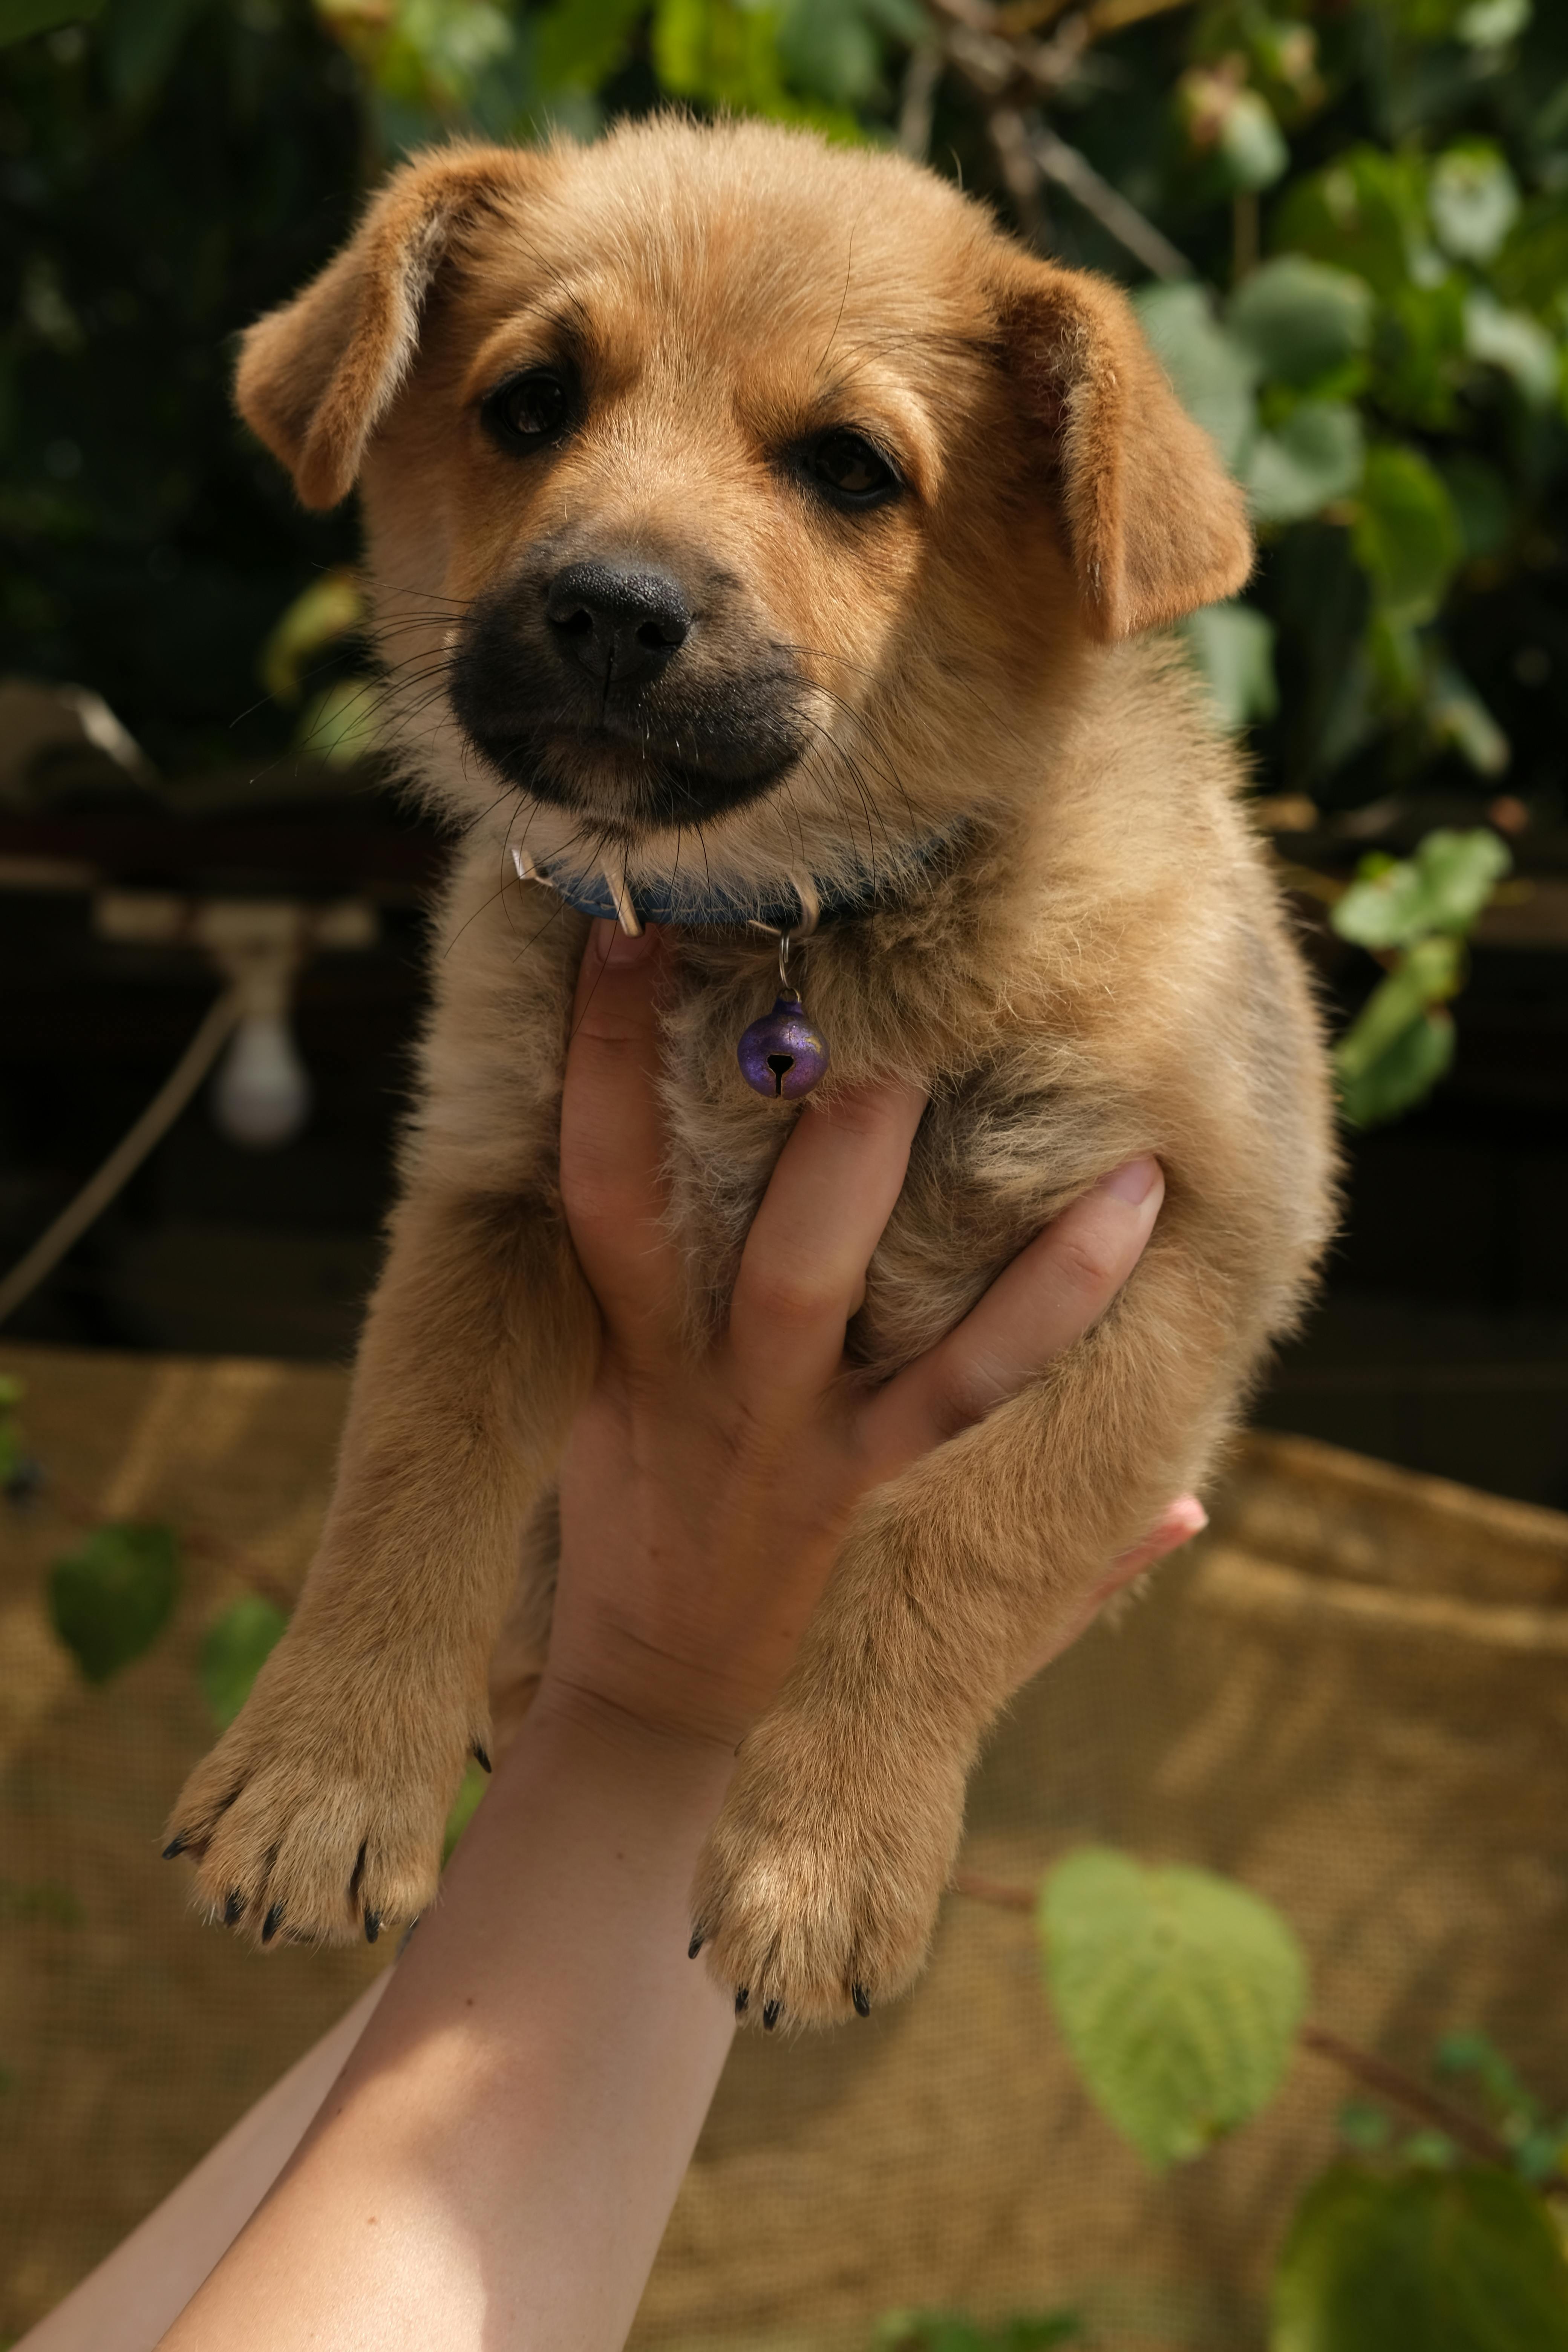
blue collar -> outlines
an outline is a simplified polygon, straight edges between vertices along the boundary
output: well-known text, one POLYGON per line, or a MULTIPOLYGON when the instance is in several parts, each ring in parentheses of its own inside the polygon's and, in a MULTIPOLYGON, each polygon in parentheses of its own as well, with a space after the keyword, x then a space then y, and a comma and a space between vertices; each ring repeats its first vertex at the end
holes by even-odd
MULTIPOLYGON (((865 915, 902 903, 911 882, 922 883, 931 876, 957 837, 952 830, 928 837, 892 874, 864 866, 849 883, 829 886, 813 877, 805 889, 793 885, 788 899, 763 899, 710 888, 699 891, 643 886, 629 893, 637 926, 675 924, 697 928, 756 927, 805 938, 819 926, 865 915)), ((605 875, 578 875, 528 860, 514 849, 513 857, 521 878, 538 880, 554 890, 575 912, 592 918, 617 920, 622 913, 605 875)))

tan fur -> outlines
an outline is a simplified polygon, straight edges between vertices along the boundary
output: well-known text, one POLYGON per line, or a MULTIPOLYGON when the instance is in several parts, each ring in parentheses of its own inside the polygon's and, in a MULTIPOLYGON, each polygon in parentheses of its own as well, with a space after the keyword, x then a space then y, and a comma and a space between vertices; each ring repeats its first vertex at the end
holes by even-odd
MULTIPOLYGON (((982 1735, 1048 1617, 1210 1465, 1272 1337, 1289 1326, 1331 1229, 1331 1117, 1318 1024, 1275 892, 1237 803, 1238 774, 1174 648, 1134 635, 1239 585, 1251 558, 1239 496, 1172 395, 1119 292, 1025 255, 974 205, 914 166, 768 129, 662 121, 541 153, 457 148, 397 173, 343 257, 246 341, 240 406, 316 504, 361 481, 391 707, 411 774, 466 829, 441 916, 422 1089, 386 1269, 370 1313, 330 1526, 289 1633, 173 1815, 210 1901, 321 1937, 417 1911, 434 1892, 442 1818, 470 1746, 489 1737, 485 1671, 564 1428, 593 1372, 598 1322, 564 1234, 553 1171, 562 1056, 583 920, 511 872, 508 852, 626 859, 632 881, 786 896, 790 874, 879 870, 895 903, 827 929, 805 951, 807 999, 835 1053, 822 1096, 897 1069, 931 1091, 908 1178, 849 1338, 870 1375, 888 1373, 947 1330, 1025 1239, 1122 1159, 1156 1151, 1169 1189, 1153 1243, 1115 1307, 1048 1374, 865 1505, 785 1694, 747 1745, 693 1897, 716 1972, 796 2021, 843 2015, 854 1983, 885 1996, 918 1969, 961 1829, 963 1785, 982 1735), (709 631, 719 669, 746 646, 791 649, 813 738, 777 787, 684 835, 631 826, 616 762, 584 780, 585 816, 506 789, 466 751, 441 688, 455 632, 478 599, 542 543, 563 563, 601 550, 721 569, 730 584, 709 631), (587 418, 546 466, 498 456, 476 414, 491 383, 549 353, 564 316, 586 355, 587 418), (821 512, 771 459, 792 437, 840 421, 876 430, 901 458, 910 494, 864 518, 821 512)), ((754 933, 680 929, 667 1040, 674 1200, 698 1329, 721 1317, 747 1224, 795 1114, 741 1082, 733 1041, 770 1001, 773 950, 754 933)), ((525 1682, 550 1579, 544 1541, 517 1603, 525 1682)))

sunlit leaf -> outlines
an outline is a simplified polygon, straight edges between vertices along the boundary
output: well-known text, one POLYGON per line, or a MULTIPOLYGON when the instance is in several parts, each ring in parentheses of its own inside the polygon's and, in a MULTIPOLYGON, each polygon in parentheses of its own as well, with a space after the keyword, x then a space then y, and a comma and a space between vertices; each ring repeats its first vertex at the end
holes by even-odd
POLYGON ((1190 1867, 1149 1869, 1114 1852, 1089 1848, 1058 1865, 1044 1882, 1037 1916, 1047 1982, 1065 2038, 1097 2104, 1152 2165, 1191 2158, 1258 2111, 1276 2092, 1288 2063, 1307 1991, 1305 1962, 1292 1932, 1273 1907, 1238 1885, 1190 1867))
POLYGON ((1533 407, 1547 408, 1555 401, 1563 376, 1563 363, 1556 342, 1545 328, 1526 311, 1504 308, 1484 292, 1475 292, 1467 299, 1464 311, 1466 348, 1472 358, 1500 369, 1515 383, 1523 398, 1533 407))
POLYGON ((1346 404, 1303 400, 1276 429, 1260 436, 1252 451, 1246 481, 1254 515, 1260 523, 1283 523, 1302 520, 1352 494, 1361 481, 1365 448, 1357 412, 1346 404))
POLYGON ((75 1552, 54 1562, 48 1572, 47 1597, 56 1633, 71 1651, 88 1681, 102 1683, 143 1653, 163 1629, 174 1609, 180 1583, 177 1540, 167 1526, 110 1524, 95 1528, 75 1552))
POLYGON ((1475 140, 1453 147, 1437 159, 1432 168, 1427 197, 1439 244, 1455 257, 1474 263, 1488 262, 1499 250, 1518 215, 1521 203, 1519 186, 1501 152, 1492 143, 1475 140))
POLYGON ((1267 617, 1254 607, 1233 602, 1200 609, 1188 616, 1182 627, 1196 665, 1210 691, 1224 726, 1232 733, 1275 715, 1279 700, 1273 657, 1275 629, 1267 617))
POLYGON ((1428 680, 1426 710, 1434 739, 1455 749, 1478 774, 1490 779, 1500 775, 1510 764, 1511 749, 1509 739, 1463 674, 1449 662, 1434 662, 1428 680))
POLYGON ((1411 859, 1384 863, 1356 879, 1331 912, 1332 927, 1341 937, 1373 950, 1408 946, 1428 932, 1463 933, 1486 905, 1498 880, 1510 869, 1511 855, 1499 834, 1482 826, 1464 832, 1438 828, 1425 837, 1411 859))
POLYGON ((1226 113, 1218 144, 1232 184, 1241 190, 1257 191, 1270 185, 1284 174, 1289 163, 1289 149, 1268 100, 1258 90, 1240 89, 1226 113))
POLYGON ((1243 468, 1257 425, 1256 387, 1262 370, 1256 351, 1225 331, 1215 317, 1212 299, 1204 289, 1190 283, 1167 283, 1140 289, 1134 299, 1142 328, 1188 414, 1213 437, 1226 464, 1235 472, 1243 468))
POLYGON ((1499 47, 1516 38, 1529 26, 1532 16, 1531 0, 1471 0, 1471 4, 1461 10, 1454 26, 1460 39, 1479 49, 1499 47))
POLYGON ((1300 255, 1285 255, 1260 267, 1247 277, 1226 308, 1226 326, 1256 354, 1261 373, 1271 380, 1303 388, 1315 384, 1366 348, 1371 336, 1373 297, 1365 281, 1345 270, 1330 267, 1300 255))
POLYGON ((296 748, 331 767, 348 767, 369 755, 378 747, 381 691, 379 681, 367 676, 337 678, 307 704, 295 734, 296 748))
POLYGON ((1524 2184, 1503 2170, 1476 2166, 1387 2177, 1342 2162, 1313 2183, 1297 2213, 1272 2283, 1269 2352, 1568 2352, 1568 2263, 1544 2207, 1524 2184))
POLYGON ((1419 158, 1363 145, 1347 150, 1322 171, 1293 184, 1281 199, 1274 233, 1279 247, 1303 253, 1361 277, 1386 299, 1408 283, 1413 261, 1427 234, 1425 169, 1419 158))
POLYGON ((1457 516, 1441 477, 1420 452, 1402 445, 1385 444, 1367 453, 1352 544, 1385 612, 1394 620, 1416 623, 1432 617, 1465 551, 1457 516))
POLYGON ((233 1603, 211 1624, 203 1642, 198 1663, 198 1676, 204 1695, 220 1729, 236 1718, 247 1697, 258 1673, 286 1627, 287 1618, 273 1603, 256 1594, 247 1594, 233 1603))
POLYGON ((299 700, 306 673, 321 652, 363 625, 366 613, 365 600, 353 572, 346 566, 324 572, 302 591, 279 617, 263 646, 258 667, 262 681, 276 700, 289 705, 299 700))

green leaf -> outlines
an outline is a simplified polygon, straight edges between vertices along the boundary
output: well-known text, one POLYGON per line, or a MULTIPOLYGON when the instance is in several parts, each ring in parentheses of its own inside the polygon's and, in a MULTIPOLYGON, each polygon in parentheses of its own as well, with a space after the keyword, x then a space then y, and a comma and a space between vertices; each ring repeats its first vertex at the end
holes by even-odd
POLYGON ((1084 2342, 1083 2323, 1074 2313, 1057 2313, 1036 2317, 1021 2316, 987 2327, 955 2314, 900 2313, 887 2315, 878 2325, 873 2340, 875 2352, 1048 2352, 1049 2347, 1084 2342))
POLYGON ((1518 184, 1501 152, 1490 142, 1474 140, 1451 148, 1433 163, 1427 196, 1435 231, 1443 248, 1456 258, 1479 264, 1490 260, 1502 245, 1520 213, 1521 198, 1518 184))
POLYGON ((1276 243, 1359 276, 1385 299, 1406 285, 1427 231, 1425 168, 1418 157, 1364 145, 1348 150, 1322 171, 1295 183, 1283 195, 1276 222, 1276 243))
POLYGON ((203 1693, 220 1729, 227 1727, 244 1706, 258 1671, 286 1627, 287 1618, 275 1605, 257 1594, 247 1594, 235 1602, 212 1623, 204 1640, 198 1662, 198 1677, 203 1693))
POLYGON ((349 767, 375 751, 381 740, 379 730, 382 694, 380 681, 367 675, 335 679, 306 705, 295 733, 295 747, 331 767, 349 767))
POLYGON ((64 25, 94 20, 101 12, 105 0, 0 0, 0 47, 64 25))
POLYGON ((1232 186, 1244 191, 1259 191, 1280 178, 1288 169, 1290 152, 1270 106, 1258 91, 1245 88, 1238 90, 1224 113, 1217 145, 1232 186))
POLYGON ((1239 1885, 1192 1867, 1148 1868, 1109 1850, 1087 1849, 1055 1867, 1043 1885, 1037 1916, 1047 1984, 1066 2040, 1099 2106, 1156 2168, 1193 2156, 1258 2112, 1276 2092, 1288 2063, 1305 2000, 1307 1970, 1294 1935, 1274 1908, 1239 1885))
POLYGON ((1242 471, 1257 426, 1256 386, 1262 370, 1257 352, 1217 323, 1211 296, 1193 283, 1168 283, 1141 289, 1133 299, 1145 334, 1189 415, 1212 436, 1226 464, 1234 473, 1242 471))
POLYGON ((1461 10, 1454 26, 1460 40, 1478 49, 1500 47, 1512 40, 1529 26, 1532 14, 1531 0, 1471 0, 1471 4, 1461 10))
POLYGON ((1441 469, 1461 530, 1467 560, 1489 559, 1500 553, 1508 543, 1514 527, 1513 499, 1509 485, 1498 468, 1470 453, 1460 451, 1444 460, 1441 469))
POLYGON ((106 78, 118 103, 135 108, 151 100, 168 74, 188 33, 210 0, 113 0, 102 27, 101 50, 106 78))
POLYGON ((1420 1012, 1388 1035, 1383 1034, 1406 1010, 1415 990, 1397 991, 1392 978, 1376 990, 1361 1017, 1334 1046, 1333 1060, 1342 1116, 1354 1129, 1368 1129, 1394 1119, 1424 1099, 1451 1067, 1456 1044, 1453 1019, 1442 1010, 1420 1012), (1380 1017, 1385 1005, 1393 1008, 1397 997, 1397 1007, 1385 1021, 1380 1017))
POLYGON ((444 1834, 442 1866, 449 1858, 487 1791, 489 1778, 477 1761, 471 1759, 466 1768, 464 1777, 448 1814, 444 1834))
POLYGON ((1360 512, 1352 536, 1355 555, 1371 580, 1385 615, 1395 624, 1416 625, 1432 617, 1463 554, 1463 541, 1457 516, 1441 477, 1419 452, 1401 445, 1385 444, 1367 453, 1361 490, 1360 512))
POLYGON ((328 646, 359 628, 366 618, 365 600, 353 570, 343 566, 321 574, 285 610, 265 641, 258 666, 260 677, 275 701, 291 705, 299 700, 305 675, 317 656, 328 646))
POLYGON ((1343 403, 1302 401, 1278 428, 1260 436, 1252 452, 1246 480, 1254 515, 1260 523, 1284 523, 1304 520, 1354 492, 1361 480, 1366 453, 1358 412, 1343 403))
POLYGON ((56 1633, 73 1654, 89 1682, 102 1683, 144 1652, 163 1630, 174 1606, 180 1581, 176 1538, 167 1526, 117 1524, 96 1528, 77 1551, 52 1563, 47 1579, 48 1607, 56 1633))
POLYGON ((1425 837, 1410 860, 1389 862, 1359 876, 1333 907, 1330 921, 1339 936, 1372 950, 1405 947, 1430 932, 1464 933, 1488 902, 1497 881, 1510 870, 1513 860, 1500 835, 1484 827, 1463 832, 1439 828, 1425 837))
POLYGON ((559 0, 537 19, 536 63, 540 84, 544 91, 566 89, 595 92, 623 60, 632 31, 647 12, 647 0, 559 0))
POLYGON ((1500 775, 1510 764, 1512 751, 1508 738, 1468 680, 1452 664, 1439 660, 1431 666, 1426 699, 1426 715, 1435 741, 1453 747, 1477 773, 1489 779, 1500 775))
POLYGON ((1272 2284, 1269 2352, 1568 2352, 1568 2266, 1545 2209, 1526 2186, 1501 2169, 1474 2166, 1385 2179, 1351 2163, 1340 2163, 1312 2185, 1296 2215, 1272 2284))
POLYGON ((1270 380, 1302 388, 1311 386, 1366 349, 1371 338, 1373 299, 1370 287, 1361 278, 1300 255, 1287 255, 1260 266, 1247 278, 1226 309, 1227 329, 1256 354, 1261 373, 1270 380))
POLYGON ((1485 292, 1475 292, 1467 299, 1464 309, 1465 347, 1472 359, 1496 367, 1511 380, 1527 404, 1540 409, 1550 408, 1555 402, 1563 377, 1563 363, 1556 342, 1545 328, 1527 311, 1504 308, 1485 292))
POLYGON ((1194 659, 1215 702, 1222 723, 1231 733, 1275 715, 1279 698, 1273 662, 1275 629, 1266 616, 1250 606, 1233 602, 1199 609, 1181 625, 1194 659))

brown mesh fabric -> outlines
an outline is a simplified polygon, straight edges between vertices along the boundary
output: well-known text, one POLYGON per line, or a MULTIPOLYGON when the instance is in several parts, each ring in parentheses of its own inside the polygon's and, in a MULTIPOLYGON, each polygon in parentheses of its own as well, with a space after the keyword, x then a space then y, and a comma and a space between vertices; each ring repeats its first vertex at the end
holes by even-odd
MULTIPOLYGON (((1560 1780, 1568 1721, 1568 1521, 1284 1438, 1249 1440, 1207 1540, 1018 1701, 974 1788, 965 1866, 1019 1886, 1085 1838, 1232 1872, 1284 1907, 1309 1948, 1318 2019, 1418 2069, 1445 2029, 1484 2027, 1542 2091, 1568 2105, 1563 1958, 1568 1832, 1560 1780)), ((385 1963, 379 1953, 249 1955, 189 1915, 183 1872, 155 1858, 165 1805, 211 1732, 194 1672, 202 1631, 220 1604, 248 1585, 288 1598, 302 1575, 329 1483, 344 1380, 317 1368, 90 1355, 8 1347, 0 1362, 28 1383, 24 1422, 50 1484, 30 1514, 0 1518, 0 2336, 24 2331, 132 2226, 385 1963), (106 1690, 88 1692, 47 1626, 41 1575, 92 1514, 170 1520, 186 1538, 185 1590, 173 1631, 106 1690)), ((1108 2352, 1257 2352, 1270 2257, 1298 2191, 1330 2150, 1343 2080, 1321 2060, 1301 2056, 1276 2108, 1196 2164, 1155 2180, 1091 2108, 1054 2035, 1024 1914, 960 1894, 950 1897, 931 1972, 912 1997, 852 2029, 795 2043, 742 2036, 675 2214, 635 2333, 638 2347, 852 2352, 889 2306, 940 2305, 989 2313, 1078 2305, 1108 2352)))

